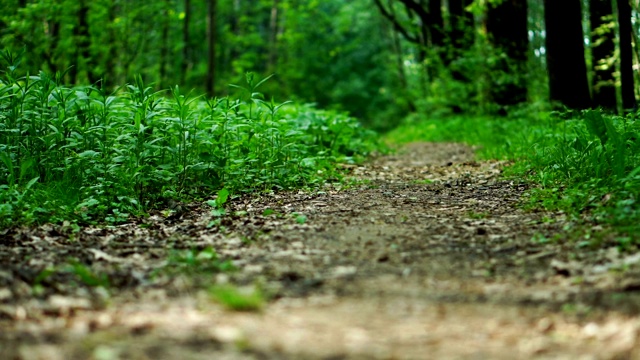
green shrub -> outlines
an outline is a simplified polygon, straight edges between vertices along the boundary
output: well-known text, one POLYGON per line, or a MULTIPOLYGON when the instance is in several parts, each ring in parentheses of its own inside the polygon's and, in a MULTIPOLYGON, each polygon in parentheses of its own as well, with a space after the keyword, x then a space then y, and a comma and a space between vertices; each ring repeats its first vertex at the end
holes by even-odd
POLYGON ((189 199, 208 196, 225 187, 234 193, 270 189, 284 189, 318 184, 334 174, 336 162, 359 160, 377 147, 375 135, 361 127, 356 120, 340 113, 317 110, 310 106, 266 101, 257 89, 266 79, 256 82, 252 74, 247 74, 247 85, 238 97, 206 99, 186 93, 176 86, 166 92, 154 92, 138 75, 133 83, 112 91, 92 86, 66 87, 61 82, 62 74, 51 77, 42 72, 35 76, 18 74, 19 59, 5 52, 6 70, 0 78, 0 200, 0 226, 5 227, 18 222, 47 221, 71 218, 89 222, 105 220, 119 222, 176 198, 189 199))

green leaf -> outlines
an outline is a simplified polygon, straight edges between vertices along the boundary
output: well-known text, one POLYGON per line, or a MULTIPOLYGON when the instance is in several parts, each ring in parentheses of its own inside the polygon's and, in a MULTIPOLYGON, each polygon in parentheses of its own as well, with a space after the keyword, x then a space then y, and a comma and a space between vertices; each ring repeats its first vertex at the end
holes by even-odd
POLYGON ((606 144, 608 137, 607 132, 608 128, 602 115, 599 111, 587 111, 584 118, 587 128, 592 135, 598 137, 600 140, 602 145, 606 144))
POLYGON ((221 208, 222 208, 227 201, 230 194, 228 189, 224 188, 219 191, 218 192, 217 197, 215 201, 216 205, 216 207, 221 208))
POLYGON ((78 154, 79 157, 82 158, 90 158, 98 156, 101 153, 91 150, 87 150, 78 154))

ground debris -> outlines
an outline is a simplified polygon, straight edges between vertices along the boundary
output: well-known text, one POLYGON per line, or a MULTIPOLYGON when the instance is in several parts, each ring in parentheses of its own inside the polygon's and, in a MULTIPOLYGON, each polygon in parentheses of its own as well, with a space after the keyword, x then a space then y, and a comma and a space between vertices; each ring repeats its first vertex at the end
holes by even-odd
POLYGON ((315 191, 274 192, 233 197, 222 217, 201 204, 172 204, 174 212, 156 213, 145 219, 120 226, 76 228, 66 224, 4 230, 0 239, 0 358, 118 359, 175 359, 290 359, 549 358, 639 358, 639 255, 620 252, 617 248, 582 249, 564 233, 567 219, 560 213, 526 212, 517 206, 528 185, 501 177, 507 161, 474 161, 473 149, 459 144, 416 143, 366 164, 342 166, 350 182, 328 185, 315 191), (210 299, 210 286, 227 284, 260 290, 271 302, 258 313, 232 313, 210 299))

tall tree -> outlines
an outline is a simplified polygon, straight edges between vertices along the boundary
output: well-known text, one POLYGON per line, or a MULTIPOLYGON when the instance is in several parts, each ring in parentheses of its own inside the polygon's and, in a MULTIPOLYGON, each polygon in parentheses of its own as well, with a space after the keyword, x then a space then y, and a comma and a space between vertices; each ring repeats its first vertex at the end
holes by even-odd
POLYGON ((613 5, 611 0, 590 0, 589 6, 590 8, 591 42, 592 66, 594 75, 592 81, 593 105, 612 110, 616 108, 616 93, 614 77, 614 73, 615 67, 612 61, 615 49, 615 34, 610 25, 613 20, 613 5))
POLYGON ((215 49, 216 41, 216 22, 217 0, 207 0, 207 42, 208 46, 207 59, 207 73, 205 83, 205 88, 208 96, 213 97, 215 93, 215 77, 216 65, 215 67, 216 53, 215 49))
POLYGON ((472 45, 474 37, 474 20, 473 13, 465 9, 472 4, 473 0, 449 0, 448 4, 449 6, 449 12, 450 26, 449 37, 450 43, 454 49, 466 49, 472 45))
POLYGON ((495 48, 507 56, 498 56, 494 70, 499 73, 499 81, 494 81, 490 90, 491 96, 494 102, 503 107, 523 102, 527 100, 527 86, 526 79, 528 52, 527 9, 527 0, 505 0, 498 4, 488 6, 486 21, 486 27, 489 39, 495 48))
POLYGON ((444 23, 442 9, 442 0, 428 0, 428 13, 431 19, 429 24, 425 24, 429 30, 431 41, 432 46, 440 47, 444 45, 445 40, 444 23))
POLYGON ((629 0, 617 0, 619 31, 620 63, 621 90, 622 100, 622 106, 625 111, 635 108, 636 104, 634 89, 634 84, 632 52, 632 34, 631 17, 632 15, 629 0))
POLYGON ((272 72, 277 58, 277 48, 278 50, 277 42, 278 32, 279 4, 279 0, 273 0, 270 17, 269 26, 269 55, 267 68, 272 72))
POLYGON ((78 23, 73 32, 74 38, 74 42, 76 45, 75 64, 73 64, 69 72, 71 79, 71 83, 78 83, 78 73, 83 69, 85 70, 89 83, 94 83, 98 80, 94 74, 95 66, 90 51, 91 43, 91 39, 89 31, 89 20, 88 22, 89 7, 86 0, 82 0, 78 2, 77 19, 78 23), (82 69, 80 67, 82 64, 82 69))
POLYGON ((544 5, 546 33, 546 52, 549 80, 550 100, 558 102, 570 108, 583 109, 591 107, 591 101, 588 83, 584 49, 584 42, 582 26, 581 0, 544 0, 544 5))
POLYGON ((59 16, 54 9, 43 21, 45 37, 48 41, 44 55, 46 61, 51 72, 54 73, 60 70, 55 53, 58 48, 61 36, 61 24, 58 18, 59 16))
POLYGON ((159 70, 159 86, 164 89, 167 85, 167 71, 169 60, 169 54, 171 45, 169 42, 169 31, 171 19, 170 13, 171 7, 171 0, 165 0, 163 4, 162 15, 161 20, 162 18, 161 42, 160 47, 159 70))
POLYGON ((389 1, 388 5, 384 5, 381 0, 374 0, 375 3, 382 15, 392 22, 395 29, 402 34, 405 39, 411 42, 418 44, 424 48, 428 46, 434 49, 444 45, 445 36, 444 29, 444 22, 442 12, 442 0, 429 0, 428 4, 422 0, 405 0, 389 1), (402 4, 408 16, 410 21, 419 25, 417 28, 402 21, 399 15, 395 12, 394 7, 395 2, 402 4))
POLYGON ((190 37, 191 8, 191 0, 184 0, 184 13, 185 15, 183 21, 183 50, 181 68, 181 72, 182 82, 185 83, 188 70, 190 66, 189 65, 191 60, 190 57, 191 52, 190 37))

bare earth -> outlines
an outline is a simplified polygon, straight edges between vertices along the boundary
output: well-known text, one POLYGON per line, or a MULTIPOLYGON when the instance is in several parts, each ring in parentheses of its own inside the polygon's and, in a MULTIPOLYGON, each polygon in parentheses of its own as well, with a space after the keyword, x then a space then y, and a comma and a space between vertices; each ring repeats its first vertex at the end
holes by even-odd
POLYGON ((462 145, 417 143, 365 165, 345 167, 356 181, 351 186, 328 185, 321 191, 256 195, 233 198, 219 226, 208 226, 215 218, 206 205, 174 205, 175 213, 160 213, 136 223, 109 228, 85 228, 74 231, 71 226, 45 226, 35 229, 12 229, 0 234, 0 359, 633 359, 640 358, 640 255, 618 251, 605 237, 597 248, 585 247, 586 241, 563 230, 569 221, 561 214, 522 211, 517 205, 527 186, 500 177, 504 162, 475 162, 472 149, 462 145), (238 271, 171 274, 160 271, 176 249, 203 249, 213 247, 221 259, 232 259, 238 271), (208 296, 207 287, 227 282, 246 289, 260 288, 269 300, 260 312, 236 312, 227 310, 208 296), (93 273, 108 276, 109 286, 90 286, 69 268, 77 260, 93 273), (49 276, 42 275, 45 268, 55 269, 49 276))

